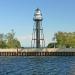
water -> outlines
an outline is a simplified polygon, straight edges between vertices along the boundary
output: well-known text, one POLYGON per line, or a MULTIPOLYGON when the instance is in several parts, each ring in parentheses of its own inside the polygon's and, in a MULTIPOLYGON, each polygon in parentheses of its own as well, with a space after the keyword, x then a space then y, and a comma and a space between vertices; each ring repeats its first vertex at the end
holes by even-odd
POLYGON ((7 57, 0 57, 0 75, 75 75, 75 56, 45 56, 47 57, 43 56, 39 56, 37 57, 35 56, 36 57, 31 56, 30 58, 30 56, 26 57, 21 57, 17 56, 19 57, 9 56, 7 57))

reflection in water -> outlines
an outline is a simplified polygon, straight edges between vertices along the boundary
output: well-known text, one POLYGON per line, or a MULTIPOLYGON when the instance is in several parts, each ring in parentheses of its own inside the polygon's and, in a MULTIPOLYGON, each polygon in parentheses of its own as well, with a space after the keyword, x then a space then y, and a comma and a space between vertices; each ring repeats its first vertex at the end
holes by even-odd
POLYGON ((65 56, 67 57, 63 56, 45 56, 47 57, 43 56, 39 56, 35 57, 37 56, 33 57, 34 56, 28 57, 30 56, 26 57, 18 57, 20 56, 16 57, 12 56, 11 57, 7 56, 9 57, 0 57, 0 75, 75 75, 75 57, 73 56, 65 56))

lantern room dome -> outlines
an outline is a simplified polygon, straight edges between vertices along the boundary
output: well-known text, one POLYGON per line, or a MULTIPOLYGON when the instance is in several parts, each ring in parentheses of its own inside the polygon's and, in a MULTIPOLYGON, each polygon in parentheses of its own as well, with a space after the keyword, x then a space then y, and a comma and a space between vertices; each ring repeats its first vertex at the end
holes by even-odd
POLYGON ((35 11, 33 20, 36 20, 34 21, 39 20, 41 21, 43 18, 42 19, 42 14, 39 8, 38 7, 35 11))

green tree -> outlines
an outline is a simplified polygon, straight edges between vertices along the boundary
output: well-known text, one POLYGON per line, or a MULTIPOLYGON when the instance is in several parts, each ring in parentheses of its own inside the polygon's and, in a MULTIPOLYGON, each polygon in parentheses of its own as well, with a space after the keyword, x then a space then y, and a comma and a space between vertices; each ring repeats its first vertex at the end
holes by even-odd
POLYGON ((20 42, 15 38, 13 41, 14 41, 14 48, 20 48, 21 46, 20 42))
POLYGON ((7 47, 10 48, 14 48, 21 47, 21 45, 19 41, 15 38, 15 34, 13 30, 11 32, 7 34, 7 47))
POLYGON ((59 48, 60 47, 64 47, 64 43, 66 38, 65 37, 64 33, 63 32, 59 32, 55 34, 56 40, 59 48))
POLYGON ((58 47, 62 47, 71 48, 69 47, 75 48, 75 32, 59 32, 55 34, 55 35, 57 42, 58 47))
POLYGON ((0 48, 6 48, 6 42, 4 38, 4 34, 0 34, 0 48))

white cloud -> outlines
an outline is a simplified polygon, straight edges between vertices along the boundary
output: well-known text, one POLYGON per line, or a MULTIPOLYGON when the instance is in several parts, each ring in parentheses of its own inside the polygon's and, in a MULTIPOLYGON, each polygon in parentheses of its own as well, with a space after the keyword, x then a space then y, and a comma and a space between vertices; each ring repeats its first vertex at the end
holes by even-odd
POLYGON ((19 36, 16 38, 20 41, 24 41, 27 40, 25 41, 30 40, 32 39, 32 36, 31 35, 28 35, 24 36, 19 36))
POLYGON ((21 45, 26 47, 31 46, 32 35, 25 35, 27 36, 23 35, 21 36, 17 36, 17 38, 21 43, 21 45))

